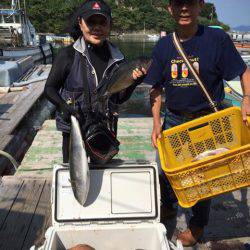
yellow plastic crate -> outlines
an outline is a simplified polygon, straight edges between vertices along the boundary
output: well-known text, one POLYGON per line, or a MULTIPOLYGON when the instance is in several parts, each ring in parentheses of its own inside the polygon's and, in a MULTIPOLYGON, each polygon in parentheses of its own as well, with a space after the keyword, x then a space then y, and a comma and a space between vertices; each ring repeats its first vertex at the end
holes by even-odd
POLYGON ((160 158, 162 168, 168 178, 181 206, 186 207, 191 207, 201 200, 209 198, 250 185, 250 129, 243 124, 240 107, 232 107, 206 116, 164 131, 161 139, 158 139, 158 147, 160 158), (221 154, 214 156, 210 156, 198 161, 193 162, 194 158, 201 153, 210 150, 218 148, 228 148, 229 150, 221 154))

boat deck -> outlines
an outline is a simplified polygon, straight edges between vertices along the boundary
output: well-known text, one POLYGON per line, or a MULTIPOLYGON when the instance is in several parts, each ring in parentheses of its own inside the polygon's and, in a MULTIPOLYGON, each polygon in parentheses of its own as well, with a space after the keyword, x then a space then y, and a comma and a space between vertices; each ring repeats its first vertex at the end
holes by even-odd
POLYGON ((14 130, 23 118, 33 106, 37 100, 43 93, 45 81, 40 81, 42 82, 37 82, 32 84, 25 90, 17 92, 10 92, 4 95, 0 95, 0 136, 5 135, 11 135, 14 130))
MULTIPOLYGON (((223 249, 230 250, 238 250, 249 249, 250 239, 250 216, 249 212, 250 202, 250 188, 223 195, 213 199, 211 209, 209 225, 207 226, 204 237, 201 243, 195 247, 186 249, 213 250, 219 250, 223 249)), ((51 180, 52 174, 52 169, 54 164, 58 164, 62 162, 61 151, 61 134, 56 129, 54 120, 47 120, 43 127, 38 133, 34 141, 32 146, 26 155, 21 166, 15 176, 19 179, 27 178, 32 182, 33 178, 39 178, 51 180)), ((152 125, 152 118, 122 118, 119 120, 118 135, 121 142, 121 150, 117 160, 134 161, 141 159, 141 161, 155 161, 155 151, 151 148, 150 137, 152 125)), ((191 215, 190 209, 185 209, 179 208, 177 218, 169 220, 166 224, 169 238, 175 239, 176 234, 178 230, 185 229, 188 221, 191 215)), ((49 221, 48 217, 43 221, 49 221)), ((43 236, 41 235, 37 238, 41 239, 43 236)), ((0 200, 0 211, 2 206, 0 200)), ((50 206, 46 203, 46 207, 50 206)), ((46 216, 50 216, 49 212, 46 216)))

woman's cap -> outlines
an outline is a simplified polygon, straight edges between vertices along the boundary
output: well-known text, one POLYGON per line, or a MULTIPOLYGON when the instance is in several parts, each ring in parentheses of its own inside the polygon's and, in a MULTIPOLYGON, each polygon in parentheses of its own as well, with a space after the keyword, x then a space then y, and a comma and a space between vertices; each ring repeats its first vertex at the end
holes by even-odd
POLYGON ((108 20, 110 20, 112 19, 110 7, 103 1, 97 1, 89 0, 91 1, 86 1, 82 8, 80 16, 85 20, 87 20, 90 16, 98 14, 101 15, 105 16, 108 20))

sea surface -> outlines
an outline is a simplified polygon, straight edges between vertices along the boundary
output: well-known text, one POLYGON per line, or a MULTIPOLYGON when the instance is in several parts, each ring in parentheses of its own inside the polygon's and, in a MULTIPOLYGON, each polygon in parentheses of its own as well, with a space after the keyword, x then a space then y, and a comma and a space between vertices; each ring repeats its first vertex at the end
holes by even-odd
POLYGON ((141 41, 135 40, 123 40, 111 39, 111 43, 112 42, 122 51, 126 58, 126 59, 131 60, 141 56, 151 56, 152 52, 153 49, 156 43, 157 42, 153 42, 146 40, 147 39, 141 41))
MULTIPOLYGON (((126 59, 131 60, 141 56, 151 56, 152 52, 153 49, 156 43, 157 42, 153 42, 146 39, 142 40, 134 39, 119 39, 111 38, 111 42, 115 44, 122 52, 125 55, 126 59)), ((67 45, 59 44, 53 44, 53 46, 55 54, 56 55, 60 49, 60 48, 65 46, 67 45)))

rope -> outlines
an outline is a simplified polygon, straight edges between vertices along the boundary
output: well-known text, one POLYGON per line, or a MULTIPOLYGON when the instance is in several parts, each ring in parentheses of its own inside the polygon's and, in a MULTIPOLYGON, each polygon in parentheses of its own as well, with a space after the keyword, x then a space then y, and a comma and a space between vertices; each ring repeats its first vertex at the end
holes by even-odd
POLYGON ((0 151, 0 155, 4 156, 9 159, 13 166, 15 170, 16 171, 19 165, 15 159, 8 153, 1 150, 0 151))

